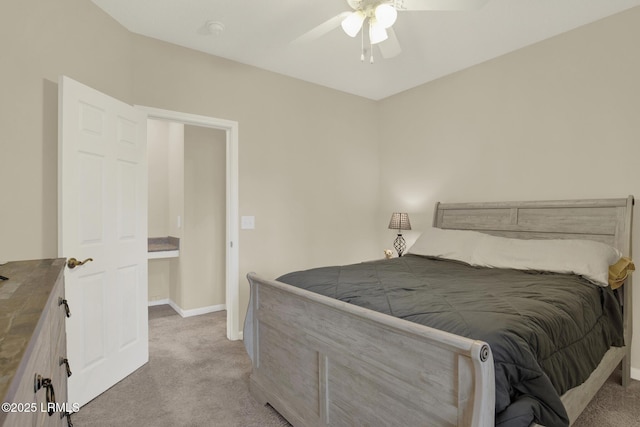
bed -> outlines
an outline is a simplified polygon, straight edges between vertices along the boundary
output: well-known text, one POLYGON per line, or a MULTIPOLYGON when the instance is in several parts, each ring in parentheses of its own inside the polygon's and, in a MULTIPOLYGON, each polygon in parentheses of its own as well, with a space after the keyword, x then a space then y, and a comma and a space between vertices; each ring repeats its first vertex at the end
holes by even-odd
MULTIPOLYGON (((250 391, 257 400, 271 405, 295 426, 351 425, 493 426, 496 422, 496 391, 500 402, 501 381, 496 382, 493 348, 486 341, 463 336, 419 324, 277 281, 264 279, 250 273, 251 294, 244 332, 245 345, 252 360, 250 391)), ((522 239, 576 239, 601 242, 617 248, 624 256, 631 256, 631 229, 633 197, 622 199, 496 203, 436 204, 433 227, 450 230, 470 230, 497 236, 522 239)), ((622 307, 622 341, 604 352, 596 367, 581 384, 570 389, 561 396, 567 423, 572 423, 612 372, 620 365, 623 385, 630 379, 631 305, 631 286, 629 279, 615 294, 622 307)))

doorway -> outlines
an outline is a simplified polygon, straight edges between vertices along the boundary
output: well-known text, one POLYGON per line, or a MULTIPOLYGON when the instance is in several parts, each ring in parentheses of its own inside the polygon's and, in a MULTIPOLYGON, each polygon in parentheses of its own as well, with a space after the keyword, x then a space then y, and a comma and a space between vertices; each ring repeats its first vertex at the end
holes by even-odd
POLYGON ((237 122, 209 117, 190 114, 141 106, 135 107, 147 113, 149 119, 153 119, 178 123, 190 126, 215 129, 224 131, 226 150, 226 182, 225 186, 226 200, 226 229, 225 244, 226 248, 225 255, 225 304, 227 312, 227 338, 231 340, 241 339, 239 316, 239 302, 238 221, 238 126, 237 122))

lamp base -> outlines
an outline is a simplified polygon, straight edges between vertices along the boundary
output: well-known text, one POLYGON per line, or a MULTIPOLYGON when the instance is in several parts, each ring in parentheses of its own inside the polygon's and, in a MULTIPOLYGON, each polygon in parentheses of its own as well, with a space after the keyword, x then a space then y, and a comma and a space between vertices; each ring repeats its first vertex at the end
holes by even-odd
POLYGON ((399 233, 394 241, 394 248, 395 248, 397 252, 399 257, 401 257, 403 253, 406 249, 406 243, 402 235, 402 234, 399 233))

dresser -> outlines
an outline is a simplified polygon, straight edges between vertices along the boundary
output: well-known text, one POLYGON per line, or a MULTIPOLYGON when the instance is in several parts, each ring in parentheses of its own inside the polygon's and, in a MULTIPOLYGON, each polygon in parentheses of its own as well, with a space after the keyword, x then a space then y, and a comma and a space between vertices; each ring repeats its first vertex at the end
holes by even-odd
POLYGON ((12 262, 0 266, 0 276, 9 280, 0 280, 0 393, 2 404, 0 415, 0 426, 14 427, 29 426, 67 426, 71 424, 69 412, 79 409, 67 404, 67 379, 71 371, 66 355, 65 319, 72 313, 64 295, 64 259, 36 260, 12 262))

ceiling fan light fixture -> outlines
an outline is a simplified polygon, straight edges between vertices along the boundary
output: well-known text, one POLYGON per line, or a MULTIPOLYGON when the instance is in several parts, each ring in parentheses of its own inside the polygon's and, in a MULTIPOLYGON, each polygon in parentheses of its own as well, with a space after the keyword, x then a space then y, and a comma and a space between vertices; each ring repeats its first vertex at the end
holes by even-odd
POLYGON ((369 19, 369 36, 371 44, 376 44, 386 40, 388 36, 387 32, 384 26, 382 25, 374 19, 369 19))
POLYGON ((342 21, 341 25, 346 34, 351 37, 355 37, 358 33, 362 27, 366 16, 362 11, 354 11, 349 15, 342 21))
POLYGON ((377 6, 374 13, 376 21, 385 28, 391 27, 395 22, 397 18, 397 10, 390 3, 384 3, 377 6))

